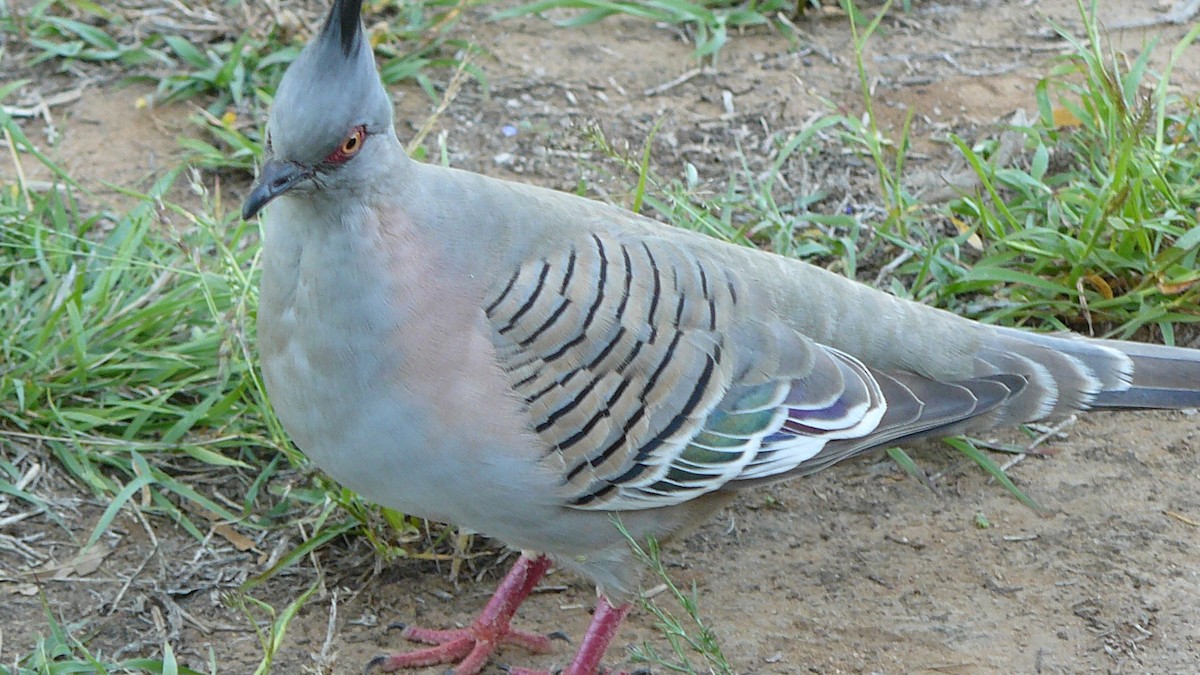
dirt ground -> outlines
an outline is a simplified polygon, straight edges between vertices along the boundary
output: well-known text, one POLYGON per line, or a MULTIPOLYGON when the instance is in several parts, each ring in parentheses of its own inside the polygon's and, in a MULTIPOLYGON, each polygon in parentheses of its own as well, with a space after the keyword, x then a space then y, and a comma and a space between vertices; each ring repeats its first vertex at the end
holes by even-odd
MULTIPOLYGON (((1046 518, 1021 505, 971 464, 939 445, 918 448, 913 455, 936 479, 936 493, 877 455, 850 461, 815 477, 747 493, 700 531, 667 549, 668 569, 678 584, 695 584, 703 614, 737 673, 1200 672, 1200 417, 1193 412, 1086 415, 1044 444, 1049 457, 1031 456, 1009 470, 1017 483, 1055 512, 1046 518)), ((469 81, 439 121, 452 166, 572 190, 585 177, 595 197, 622 200, 621 182, 607 180, 603 160, 589 156, 581 132, 594 124, 620 147, 639 148, 657 120, 665 120, 654 144, 654 166, 662 176, 679 177, 685 161, 695 165, 703 184, 717 190, 739 163, 737 148, 752 157, 776 136, 801 129, 831 104, 846 113, 861 111, 848 26, 836 13, 799 18, 800 50, 766 29, 734 38, 713 69, 664 87, 696 67, 675 30, 619 18, 573 32, 533 19, 491 23, 475 9, 465 17, 465 33, 492 53, 478 62, 489 78, 488 93, 469 81)), ((141 524, 122 516, 92 564, 79 564, 60 580, 33 584, 16 572, 32 556, 0 548, 0 664, 26 653, 46 626, 43 601, 93 649, 108 655, 155 655, 168 639, 183 662, 204 672, 211 653, 221 673, 251 672, 263 652, 248 618, 228 602, 228 593, 261 569, 265 553, 298 543, 302 533, 277 533, 243 554, 218 536, 203 545, 164 523, 141 524)), ((997 124, 1018 108, 1034 112, 1034 86, 1064 46, 1047 28, 1050 21, 1079 30, 1074 0, 917 2, 909 13, 894 12, 871 44, 869 66, 881 115, 892 131, 912 111, 915 140, 910 180, 928 180, 955 165, 945 137, 950 130, 974 141, 997 134, 997 124)), ((281 609, 323 573, 322 587, 291 626, 273 672, 358 673, 372 656, 407 645, 385 626, 395 620, 440 626, 468 623, 485 600, 507 561, 474 559, 458 585, 436 564, 401 560, 378 569, 360 543, 329 547, 253 592, 281 609)), ((85 88, 81 99, 53 110, 62 141, 52 150, 74 176, 142 187, 173 160, 176 136, 189 133, 186 106, 152 111, 134 107, 141 90, 107 83, 85 88)), ((562 630, 579 640, 595 598, 585 582, 555 573, 517 615, 519 626, 538 631, 562 630)), ((829 189, 818 210, 871 202, 872 179, 862 159, 847 150, 814 156, 791 181, 797 190, 829 189)), ((1101 3, 1116 48, 1133 54, 1156 35, 1168 49, 1190 26, 1160 23, 1147 28, 1116 29, 1171 10, 1170 2, 1101 3)), ((89 532, 104 507, 44 459, 37 488, 76 517, 79 533, 89 532)), ((31 549, 52 559, 69 560, 75 552, 56 525, 26 521, 0 526, 31 549)), ((626 648, 647 641, 661 653, 671 652, 646 612, 634 611, 608 654, 611 667, 631 667, 626 648)), ((396 89, 398 126, 404 139, 429 116, 433 105, 417 87, 396 89)), ((546 668, 564 665, 572 649, 565 644, 550 656, 504 651, 497 662, 546 668)), ((1200 79, 1200 47, 1190 47, 1173 78, 1183 93, 1195 97, 1200 79)))

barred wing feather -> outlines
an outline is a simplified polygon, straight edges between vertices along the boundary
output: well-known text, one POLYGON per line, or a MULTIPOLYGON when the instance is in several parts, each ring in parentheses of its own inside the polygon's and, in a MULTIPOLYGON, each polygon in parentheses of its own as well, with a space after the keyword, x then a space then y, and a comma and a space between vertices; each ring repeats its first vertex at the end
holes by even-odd
POLYGON ((574 508, 617 510, 642 509, 678 504, 737 482, 771 480, 826 465, 886 443, 946 429, 992 409, 1024 385, 1020 377, 991 376, 960 383, 942 383, 909 374, 877 372, 847 353, 815 343, 773 317, 746 310, 748 290, 733 273, 707 262, 666 240, 589 234, 573 245, 524 263, 491 293, 485 308, 498 358, 536 433, 545 444, 548 461, 561 470, 563 497, 574 508))

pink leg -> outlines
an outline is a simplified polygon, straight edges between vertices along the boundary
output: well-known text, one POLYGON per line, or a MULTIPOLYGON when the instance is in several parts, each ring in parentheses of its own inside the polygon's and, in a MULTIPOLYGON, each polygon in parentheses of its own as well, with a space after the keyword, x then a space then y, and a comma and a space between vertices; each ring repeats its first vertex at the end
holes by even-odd
POLYGON ((521 603, 527 598, 550 567, 552 561, 544 555, 533 559, 523 554, 509 572, 483 610, 469 628, 457 630, 433 630, 409 626, 403 628, 402 635, 407 639, 436 646, 410 652, 379 656, 373 659, 365 669, 368 673, 376 669, 385 672, 458 662, 453 671, 457 675, 473 675, 481 671, 496 648, 505 644, 515 644, 535 652, 548 652, 551 648, 550 637, 515 630, 510 627, 510 621, 521 603))
MULTIPOLYGON (((568 668, 561 672, 561 675, 595 675, 600 672, 600 663, 621 623, 630 610, 631 605, 627 603, 615 608, 605 597, 600 596, 597 607, 585 636, 574 659, 568 668)), ((508 675, 550 675, 542 671, 535 671, 523 669, 511 669, 508 675)))

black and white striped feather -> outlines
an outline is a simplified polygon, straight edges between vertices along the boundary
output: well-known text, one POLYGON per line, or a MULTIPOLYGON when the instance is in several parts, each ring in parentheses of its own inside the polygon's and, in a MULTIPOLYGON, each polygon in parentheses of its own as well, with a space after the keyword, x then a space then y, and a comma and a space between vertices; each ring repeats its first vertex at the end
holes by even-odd
POLYGON ((767 312, 752 283, 734 269, 667 238, 591 232, 569 245, 520 265, 490 292, 485 309, 500 364, 552 462, 561 469, 563 498, 569 506, 584 509, 629 510, 675 505, 711 492, 817 470, 865 451, 915 438, 1034 420, 1095 405, 1136 406, 1138 401, 1177 404, 1198 399, 1195 388, 1173 393, 1136 389, 1135 360, 1153 363, 1154 348, 1124 349, 1125 343, 1065 338, 987 327, 971 376, 945 380, 897 368, 877 368, 840 349, 814 341, 797 330, 784 316, 767 312))

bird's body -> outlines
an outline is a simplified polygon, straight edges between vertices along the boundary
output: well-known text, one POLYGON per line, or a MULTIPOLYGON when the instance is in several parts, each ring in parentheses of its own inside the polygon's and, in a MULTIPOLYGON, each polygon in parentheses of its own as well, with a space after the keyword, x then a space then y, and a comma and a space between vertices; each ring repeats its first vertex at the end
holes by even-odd
MULTIPOLYGON (((371 500, 409 514, 470 527, 521 548, 549 553, 572 567, 596 567, 590 573, 615 593, 632 589, 626 542, 606 511, 566 507, 556 490, 545 489, 562 481, 563 463, 532 430, 534 423, 502 372, 491 337, 495 329, 482 310, 502 271, 507 280, 519 266, 512 249, 481 247, 478 242, 509 242, 522 226, 521 204, 543 199, 561 215, 561 232, 542 235, 560 238, 581 223, 579 208, 594 212, 597 223, 619 226, 630 216, 616 208, 544 190, 492 180, 474 174, 408 162, 386 194, 396 200, 365 211, 361 218, 344 218, 349 205, 337 205, 325 213, 295 212, 313 207, 302 200, 279 199, 265 221, 264 261, 259 316, 259 351, 272 402, 294 442, 335 479, 371 500), (430 214, 406 214, 409 207, 422 204, 440 204, 436 229, 413 224, 430 214), (464 205, 455 194, 493 194, 498 187, 504 198, 497 203, 464 205), (415 389, 405 374, 420 370, 435 375, 436 387, 415 389), (412 194, 412 185, 455 186, 448 195, 412 194), (386 223, 370 215, 379 209, 397 215, 386 223), (296 222, 322 222, 328 227, 294 227, 296 222), (418 176, 422 171, 441 175, 433 180, 418 176), (442 301, 451 297, 469 299, 461 304, 442 301)), ((666 536, 698 518, 701 502, 625 517, 627 527, 639 535, 666 536)), ((724 501, 710 498, 704 512, 724 501)))
MULTIPOLYGON (((1200 405, 1200 352, 1032 333, 987 326, 880 292, 802 262, 717 241, 580 197, 410 161, 400 145, 359 24, 358 3, 338 0, 320 36, 285 76, 277 101, 323 92, 321 78, 369 77, 372 87, 350 81, 365 103, 324 119, 290 105, 271 117, 276 154, 247 203, 247 216, 274 200, 265 218, 264 267, 259 314, 259 347, 271 401, 294 442, 330 476, 372 500, 411 514, 465 526, 554 559, 595 581, 606 596, 624 604, 636 588, 636 567, 614 517, 636 538, 672 536, 706 515, 741 487, 814 472, 842 459, 896 442, 1034 420, 1089 407, 1179 407, 1200 405), (293 128, 322 121, 325 138, 293 128)), ((512 582, 529 590, 540 571, 512 582)), ((595 669, 591 660, 571 672, 595 669)))

